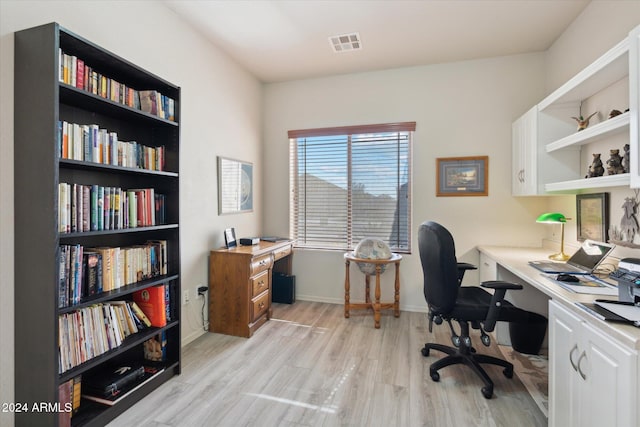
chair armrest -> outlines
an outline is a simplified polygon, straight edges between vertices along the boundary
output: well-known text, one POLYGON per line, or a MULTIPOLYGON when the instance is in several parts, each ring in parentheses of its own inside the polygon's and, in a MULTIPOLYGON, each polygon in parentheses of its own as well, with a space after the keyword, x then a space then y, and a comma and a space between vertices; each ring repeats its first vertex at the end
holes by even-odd
POLYGON ((495 291, 492 296, 486 320, 483 322, 484 330, 491 333, 494 330, 505 295, 507 290, 520 290, 524 287, 519 284, 497 280, 495 281, 487 281, 482 283, 481 286, 487 288, 494 289, 495 291))
POLYGON ((458 262, 457 265, 457 271, 458 269, 457 276, 458 284, 460 285, 461 284, 464 277, 466 271, 469 270, 474 270, 478 268, 474 265, 469 263, 462 262, 458 262))
POLYGON ((515 290, 519 290, 523 289, 523 285, 497 280, 493 280, 491 281, 486 281, 481 283, 481 286, 487 288, 496 289, 515 290))
POLYGON ((469 263, 462 262, 458 262, 457 265, 458 270, 462 270, 466 271, 467 270, 474 270, 478 268, 474 265, 469 263))

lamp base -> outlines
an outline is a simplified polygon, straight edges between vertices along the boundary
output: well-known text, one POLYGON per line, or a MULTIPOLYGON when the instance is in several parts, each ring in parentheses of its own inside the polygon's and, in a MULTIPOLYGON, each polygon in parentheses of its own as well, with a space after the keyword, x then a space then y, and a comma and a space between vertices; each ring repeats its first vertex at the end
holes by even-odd
POLYGON ((563 252, 559 252, 561 253, 554 254, 549 256, 548 258, 552 260, 559 261, 565 261, 569 259, 571 257, 563 252))

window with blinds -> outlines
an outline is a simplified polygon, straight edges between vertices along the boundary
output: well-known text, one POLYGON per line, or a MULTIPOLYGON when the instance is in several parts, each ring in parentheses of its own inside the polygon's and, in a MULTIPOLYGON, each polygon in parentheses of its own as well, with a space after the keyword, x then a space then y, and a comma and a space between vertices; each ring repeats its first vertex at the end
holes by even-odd
POLYGON ((290 233, 299 247, 347 250, 353 249, 362 238, 371 237, 382 239, 396 252, 411 252, 411 193, 412 137, 416 122, 401 123, 290 131, 290 233))

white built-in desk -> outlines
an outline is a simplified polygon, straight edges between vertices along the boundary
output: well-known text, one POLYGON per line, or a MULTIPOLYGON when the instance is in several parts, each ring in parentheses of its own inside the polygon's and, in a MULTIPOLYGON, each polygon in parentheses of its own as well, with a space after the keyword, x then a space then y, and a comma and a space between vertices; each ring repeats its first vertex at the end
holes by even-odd
MULTIPOLYGON (((617 299, 616 297, 579 294, 564 289, 529 265, 528 261, 546 259, 550 252, 548 249, 480 246, 480 280, 504 280, 515 281, 525 286, 524 292, 548 299, 549 337, 549 426, 563 427, 578 426, 639 427, 640 423, 640 329, 630 325, 607 322, 597 318, 578 306, 576 302, 593 302, 596 298, 617 299)), ((512 301, 519 306, 516 296, 512 301)), ((514 296, 518 291, 508 292, 514 296)))

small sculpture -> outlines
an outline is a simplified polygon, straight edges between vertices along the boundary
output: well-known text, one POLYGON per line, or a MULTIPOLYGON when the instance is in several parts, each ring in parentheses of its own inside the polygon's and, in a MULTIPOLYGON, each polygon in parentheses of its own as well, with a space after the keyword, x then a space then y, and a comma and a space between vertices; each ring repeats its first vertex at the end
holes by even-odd
POLYGON ((604 169, 600 153, 593 153, 593 160, 591 164, 588 168, 588 174, 584 177, 586 178, 601 177, 604 173, 604 169))
POLYGON ((629 144, 625 144, 623 148, 624 150, 623 156, 622 159, 622 165, 624 172, 625 173, 629 173, 630 169, 629 167, 630 163, 630 154, 629 149, 630 151, 630 146, 629 144))
POLYGON ((622 112, 618 110, 615 109, 610 111, 608 118, 610 119, 617 116, 622 114, 622 112))
POLYGON ((619 149, 610 149, 610 158, 606 162, 608 166, 607 169, 608 175, 612 175, 624 173, 624 170, 622 164, 622 158, 619 154, 619 149))
POLYGON ((578 123, 578 127, 577 130, 579 131, 583 130, 587 128, 589 124, 589 120, 595 115, 598 113, 597 111, 589 115, 585 120, 582 115, 578 117, 571 117, 578 123))
POLYGON ((635 198, 626 197, 624 202, 622 206, 624 213, 620 223, 621 227, 620 231, 624 241, 633 242, 635 235, 638 230, 638 222, 635 216, 638 204, 635 198))
POLYGON ((620 228, 612 225, 609 230, 610 242, 622 246, 636 248, 640 248, 640 245, 634 243, 640 227, 636 215, 638 204, 638 197, 640 190, 634 189, 635 197, 626 197, 622 207, 624 213, 620 221, 620 228))

